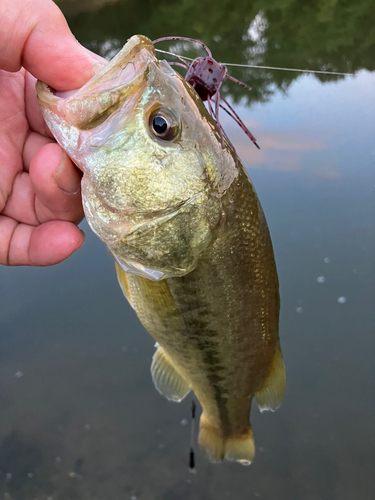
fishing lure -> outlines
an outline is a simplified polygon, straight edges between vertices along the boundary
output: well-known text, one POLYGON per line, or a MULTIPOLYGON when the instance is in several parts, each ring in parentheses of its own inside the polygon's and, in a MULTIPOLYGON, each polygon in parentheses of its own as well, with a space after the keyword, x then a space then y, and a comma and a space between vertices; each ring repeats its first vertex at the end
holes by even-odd
POLYGON ((222 147, 224 150, 224 136, 235 152, 235 149, 224 130, 219 119, 219 108, 223 109, 240 127, 258 149, 260 149, 255 138, 229 103, 220 93, 220 89, 225 78, 228 79, 250 91, 253 90, 249 86, 229 75, 225 65, 216 61, 212 56, 210 49, 201 41, 185 37, 177 37, 171 36, 156 39, 151 43, 155 44, 163 41, 174 40, 189 41, 200 45, 204 48, 208 55, 207 57, 198 57, 191 62, 190 66, 187 65, 186 61, 177 54, 175 55, 181 62, 169 62, 170 65, 180 66, 187 70, 185 79, 195 90, 203 101, 207 101, 209 113, 216 122, 218 126, 220 134, 222 147))

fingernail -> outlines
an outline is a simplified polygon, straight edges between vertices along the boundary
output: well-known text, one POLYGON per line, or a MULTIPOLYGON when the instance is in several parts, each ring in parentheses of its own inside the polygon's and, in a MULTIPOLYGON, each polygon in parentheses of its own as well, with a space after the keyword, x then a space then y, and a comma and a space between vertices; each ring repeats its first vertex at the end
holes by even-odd
POLYGON ((70 161, 65 151, 62 151, 59 167, 55 172, 53 177, 57 185, 61 191, 68 195, 74 195, 78 193, 80 189, 80 177, 78 172, 74 171, 70 165, 69 166, 70 161))

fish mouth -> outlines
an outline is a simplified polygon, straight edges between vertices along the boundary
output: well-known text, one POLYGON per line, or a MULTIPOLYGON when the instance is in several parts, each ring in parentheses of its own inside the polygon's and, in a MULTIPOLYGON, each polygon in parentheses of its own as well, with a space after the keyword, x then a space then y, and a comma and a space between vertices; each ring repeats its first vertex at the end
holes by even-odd
POLYGON ((203 191, 197 193, 189 198, 167 208, 157 210, 143 211, 122 212, 121 222, 116 220, 110 221, 101 217, 101 210, 97 210, 90 202, 84 204, 86 217, 92 229, 95 233, 113 252, 116 247, 123 242, 136 239, 138 236, 167 222, 185 210, 199 198, 203 198, 207 195, 203 191), (140 222, 133 222, 136 218, 140 222), (95 217, 92 216, 95 212, 95 217))
POLYGON ((151 62, 156 62, 154 47, 150 39, 141 35, 132 36, 119 53, 109 62, 100 68, 94 76, 80 89, 59 93, 42 81, 37 81, 36 88, 37 94, 42 111, 48 125, 50 125, 51 118, 48 111, 68 123, 82 130, 88 130, 97 126, 119 107, 125 98, 139 90, 145 85, 145 74, 151 62))
POLYGON ((159 230, 163 231, 162 226, 185 211, 189 210, 189 206, 197 202, 198 198, 206 196, 204 192, 199 192, 189 198, 167 209, 141 213, 148 219, 140 223, 128 228, 128 230, 122 231, 117 226, 118 238, 110 244, 107 241, 107 246, 108 250, 122 270, 128 273, 136 274, 154 281, 159 281, 166 278, 171 277, 181 276, 187 273, 195 264, 196 258, 191 259, 189 266, 169 265, 160 267, 153 259, 156 256, 158 260, 162 251, 159 247, 160 240, 153 244, 155 236, 159 230), (148 244, 146 252, 147 256, 146 261, 144 258, 144 237, 150 235, 150 247, 148 244))
POLYGON ((139 214, 144 216, 146 220, 136 225, 130 229, 127 233, 122 236, 126 238, 132 236, 138 232, 143 232, 156 226, 162 224, 175 217, 182 211, 184 210, 191 204, 200 197, 205 195, 202 191, 185 200, 169 208, 147 212, 139 212, 139 214))

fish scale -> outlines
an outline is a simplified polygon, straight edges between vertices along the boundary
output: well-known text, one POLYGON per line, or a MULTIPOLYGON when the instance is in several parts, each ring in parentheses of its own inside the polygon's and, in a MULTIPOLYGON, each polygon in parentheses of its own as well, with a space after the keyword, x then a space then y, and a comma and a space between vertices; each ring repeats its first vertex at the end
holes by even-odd
POLYGON ((248 427, 251 398, 262 386, 268 376, 272 361, 278 345, 278 321, 277 278, 270 239, 263 214, 244 170, 239 179, 227 192, 223 204, 235 204, 240 198, 243 210, 229 212, 220 230, 214 245, 204 252, 194 271, 180 278, 169 278, 159 284, 133 274, 128 276, 132 304, 145 327, 172 358, 197 395, 209 420, 228 435, 248 427), (160 307, 161 287, 165 290, 163 296, 169 298, 169 306, 160 307), (201 376, 207 378, 202 384, 201 376))
POLYGON ((82 188, 84 209, 91 228, 104 241, 115 260, 118 279, 122 290, 145 327, 158 343, 151 365, 151 372, 156 388, 170 400, 181 401, 192 389, 202 406, 199 437, 200 446, 214 462, 227 458, 246 465, 252 461, 255 449, 252 429, 249 420, 251 403, 254 396, 261 410, 275 410, 281 403, 285 389, 285 370, 278 337, 279 300, 277 275, 268 227, 258 198, 245 169, 228 142, 222 143, 217 125, 192 87, 164 61, 157 61, 151 41, 142 36, 133 36, 115 57, 84 86, 75 93, 57 95, 45 84, 37 82, 37 91, 44 118, 56 139, 83 172, 82 188))

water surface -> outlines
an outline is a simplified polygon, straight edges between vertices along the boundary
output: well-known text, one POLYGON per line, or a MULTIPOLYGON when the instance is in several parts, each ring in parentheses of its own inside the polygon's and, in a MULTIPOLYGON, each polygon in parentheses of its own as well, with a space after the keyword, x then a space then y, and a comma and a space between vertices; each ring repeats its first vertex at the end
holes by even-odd
POLYGON ((0 498, 11 500, 174 500, 213 499, 344 500, 373 498, 375 455, 374 413, 375 353, 374 265, 375 257, 375 141, 374 4, 366 0, 355 4, 290 1, 259 2, 190 2, 143 2, 143 14, 137 2, 60 2, 79 41, 105 54, 115 50, 134 32, 154 38, 174 33, 203 39, 221 61, 334 70, 357 73, 352 77, 321 77, 257 70, 230 70, 236 76, 255 88, 248 96, 242 88, 229 85, 226 92, 262 147, 259 152, 235 125, 223 117, 223 123, 249 172, 264 207, 273 240, 280 281, 281 303, 280 337, 288 375, 287 393, 282 407, 273 414, 260 414, 254 405, 252 414, 257 456, 250 468, 228 463, 212 466, 197 448, 197 474, 188 473, 190 398, 180 404, 169 403, 154 389, 149 372, 154 343, 125 300, 116 282, 113 264, 102 243, 82 224, 88 238, 83 248, 64 263, 51 268, 0 268, 0 498))

